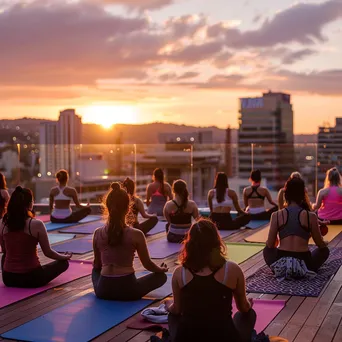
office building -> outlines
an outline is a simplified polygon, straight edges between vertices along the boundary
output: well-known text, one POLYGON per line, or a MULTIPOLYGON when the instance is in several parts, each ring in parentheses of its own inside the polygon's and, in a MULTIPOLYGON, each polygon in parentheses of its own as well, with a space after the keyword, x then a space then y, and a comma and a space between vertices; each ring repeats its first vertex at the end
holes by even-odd
POLYGON ((268 92, 257 98, 244 98, 240 99, 240 110, 238 140, 239 145, 238 149, 239 157, 239 178, 248 178, 252 169, 260 169, 263 176, 267 179, 267 183, 270 188, 274 190, 280 189, 293 170, 295 170, 294 159, 293 111, 290 94, 268 92))
POLYGON ((324 182, 325 176, 326 171, 333 167, 337 167, 342 172, 342 117, 340 118, 336 118, 336 122, 334 127, 330 127, 326 125, 319 127, 318 140, 317 156, 318 176, 318 188, 322 187, 324 182))

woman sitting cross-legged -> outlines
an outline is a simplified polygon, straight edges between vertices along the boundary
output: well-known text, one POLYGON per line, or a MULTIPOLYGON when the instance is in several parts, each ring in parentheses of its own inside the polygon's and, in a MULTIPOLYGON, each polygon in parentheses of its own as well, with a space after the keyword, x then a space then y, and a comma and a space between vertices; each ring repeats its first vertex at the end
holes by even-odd
POLYGON ((243 211, 240 207, 237 194, 234 190, 229 189, 227 174, 221 172, 216 175, 214 188, 208 192, 208 201, 211 213, 210 218, 216 225, 219 230, 235 230, 240 228, 244 226, 249 223, 251 219, 249 215, 243 211), (231 210, 235 208, 238 212, 239 217, 233 219, 231 215, 231 210))
POLYGON ((5 176, 0 172, 0 219, 4 216, 10 197, 7 189, 6 180, 5 176))
POLYGON ((158 222, 158 219, 156 215, 151 215, 145 212, 144 205, 141 199, 135 196, 135 185, 134 181, 129 178, 126 178, 123 185, 127 192, 130 197, 132 205, 131 208, 131 215, 133 223, 132 222, 133 227, 138 229, 142 231, 145 235, 152 229, 153 229, 158 222), (142 217, 146 219, 145 221, 141 222, 138 221, 138 214, 140 213, 142 217))
POLYGON ((306 194, 304 181, 298 178, 293 178, 288 180, 285 186, 285 198, 288 205, 286 208, 272 214, 268 239, 264 251, 264 257, 266 264, 270 266, 277 276, 278 271, 282 273, 286 271, 284 267, 287 265, 296 265, 287 271, 289 276, 292 272, 293 277, 299 277, 304 276, 308 270, 316 272, 329 257, 329 250, 321 235, 316 214, 302 208, 302 203, 304 203, 306 194), (311 236, 318 248, 311 252, 308 244, 311 236), (277 239, 279 233, 280 244, 278 248, 275 246, 278 244, 277 239), (292 263, 287 263, 290 257, 292 263))
POLYGON ((246 211, 251 214, 251 220, 269 220, 273 212, 276 212, 278 209, 277 204, 274 202, 268 189, 260 185, 261 181, 261 174, 260 170, 255 170, 251 172, 250 178, 251 186, 244 189, 243 194, 244 199, 244 203, 246 207, 246 211), (265 199, 267 199, 270 204, 274 207, 266 211, 265 205, 265 199))
POLYGON ((169 242, 178 243, 182 242, 187 233, 191 226, 192 218, 197 219, 199 215, 198 208, 195 202, 188 199, 189 195, 186 182, 182 180, 178 180, 173 183, 172 189, 174 196, 174 200, 167 202, 164 208, 164 216, 168 222, 167 227, 167 238, 169 242))
POLYGON ((94 259, 92 277, 94 289, 96 296, 102 299, 113 300, 138 300, 155 289, 160 287, 166 282, 167 278, 165 273, 169 270, 163 263, 160 267, 151 261, 148 251, 145 236, 140 230, 127 226, 126 221, 130 206, 130 200, 126 191, 121 187, 119 183, 112 183, 104 202, 108 216, 106 226, 97 229, 94 233, 93 240, 94 259), (134 257, 137 252, 143 266, 152 273, 141 277, 136 279, 135 271, 133 265, 134 257))
POLYGON ((68 261, 73 254, 67 253, 64 255, 58 253, 51 249, 46 229, 43 222, 34 218, 31 212, 33 207, 33 196, 31 190, 18 186, 13 193, 8 204, 7 212, 0 222, 0 241, 3 254, 2 259, 2 274, 3 282, 7 287, 34 288, 44 286, 67 270, 69 265, 68 261), (37 248, 38 242, 45 256, 56 261, 43 266, 42 267, 39 261, 37 248))
POLYGON ((174 301, 166 301, 166 307, 169 312, 169 329, 173 342, 183 342, 194 341, 198 342, 217 341, 250 342, 256 319, 256 312, 252 309, 253 301, 246 298, 245 277, 240 267, 236 264, 226 260, 226 247, 221 239, 216 227, 210 220, 202 219, 193 224, 186 239, 180 256, 181 266, 174 271, 172 282, 174 301), (238 311, 232 318, 232 303, 234 297, 238 311))

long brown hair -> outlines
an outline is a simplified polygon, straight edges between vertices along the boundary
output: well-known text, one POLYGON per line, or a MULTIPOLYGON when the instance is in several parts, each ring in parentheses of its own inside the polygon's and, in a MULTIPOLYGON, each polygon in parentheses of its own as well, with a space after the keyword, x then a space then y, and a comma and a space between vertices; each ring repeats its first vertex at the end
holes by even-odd
POLYGON ((107 221, 106 225, 108 230, 108 244, 111 246, 115 246, 121 243, 123 235, 123 231, 126 226, 126 217, 129 211, 130 205, 130 200, 126 190, 124 190, 118 182, 111 183, 110 189, 104 199, 105 210, 105 214, 107 217, 107 221))
POLYGON ((165 190, 164 179, 164 173, 162 169, 158 168, 156 168, 153 173, 154 179, 154 180, 159 182, 160 184, 160 191, 162 195, 166 196, 165 190))
POLYGON ((226 191, 229 187, 227 175, 223 172, 218 172, 220 173, 217 173, 215 180, 214 188, 216 189, 216 198, 218 203, 220 203, 224 201, 226 193, 226 191))
POLYGON ((190 229, 183 243, 183 247, 179 259, 181 264, 186 268, 194 272, 198 272, 208 266, 213 272, 222 267, 226 261, 227 249, 221 238, 215 225, 211 220, 205 219, 200 219, 198 222, 193 224, 190 229))
POLYGON ((3 174, 3 173, 0 172, 0 189, 3 190, 7 190, 6 178, 5 177, 3 174))
POLYGON ((188 191, 186 182, 182 180, 176 180, 173 184, 173 192, 178 195, 179 195, 182 201, 181 205, 180 203, 180 207, 183 211, 186 207, 188 202, 189 193, 188 191))

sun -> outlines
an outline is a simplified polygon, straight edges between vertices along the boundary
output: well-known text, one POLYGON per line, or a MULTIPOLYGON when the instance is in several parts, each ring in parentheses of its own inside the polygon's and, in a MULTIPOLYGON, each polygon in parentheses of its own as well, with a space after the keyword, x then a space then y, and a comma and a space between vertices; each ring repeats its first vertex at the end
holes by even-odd
POLYGON ((87 107, 83 110, 83 121, 86 123, 93 123, 98 124, 107 129, 111 128, 114 125, 119 123, 128 124, 132 124, 137 123, 137 108, 133 106, 123 105, 95 105, 87 107))

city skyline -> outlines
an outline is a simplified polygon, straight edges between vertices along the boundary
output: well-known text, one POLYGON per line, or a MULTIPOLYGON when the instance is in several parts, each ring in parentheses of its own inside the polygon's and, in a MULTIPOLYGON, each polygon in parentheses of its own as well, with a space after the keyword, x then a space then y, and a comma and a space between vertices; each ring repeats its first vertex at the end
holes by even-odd
POLYGON ((85 122, 95 122, 107 127, 116 122, 129 123, 169 122, 198 126, 238 127, 239 98, 258 96, 268 90, 291 93, 294 110, 294 133, 316 133, 325 120, 333 126, 335 117, 341 116, 342 102, 341 89, 342 32, 340 27, 342 16, 342 0, 296 2, 284 0, 279 4, 269 0, 235 2, 222 0, 210 2, 202 0, 40 0, 12 1, 0 0, 0 38, 0 44, 3 48, 0 57, 1 78, 0 83, 0 119, 26 117, 46 118, 56 120, 60 111, 65 108, 75 108, 85 122))

